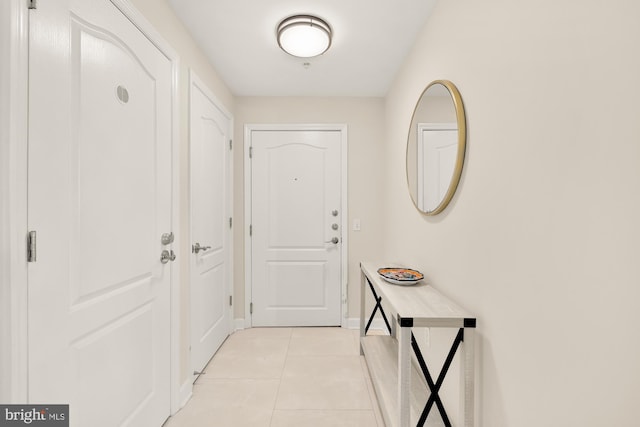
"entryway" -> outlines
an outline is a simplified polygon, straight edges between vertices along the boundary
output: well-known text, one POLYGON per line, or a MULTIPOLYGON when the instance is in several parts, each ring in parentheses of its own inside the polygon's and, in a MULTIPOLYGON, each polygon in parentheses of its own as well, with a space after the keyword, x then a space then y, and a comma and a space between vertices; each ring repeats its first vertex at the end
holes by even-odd
POLYGON ((246 294, 248 306, 245 315, 250 319, 248 326, 338 326, 343 324, 344 304, 346 300, 346 206, 346 126, 316 126, 252 125, 246 127, 245 146, 248 156, 245 169, 245 189, 247 196, 245 210, 247 232, 246 249, 246 294))

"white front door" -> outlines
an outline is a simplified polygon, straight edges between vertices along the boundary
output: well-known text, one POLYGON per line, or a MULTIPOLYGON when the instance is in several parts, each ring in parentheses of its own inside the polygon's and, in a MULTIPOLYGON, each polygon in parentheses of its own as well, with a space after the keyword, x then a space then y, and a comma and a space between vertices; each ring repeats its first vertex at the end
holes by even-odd
POLYGON ((300 130, 282 131, 254 130, 251 134, 251 222, 252 236, 251 245, 253 326, 328 326, 341 324, 341 253, 342 249, 341 162, 341 131, 312 131, 300 130))
POLYGON ((166 57, 108 0, 54 0, 38 2, 38 9, 30 13, 29 140, 28 215, 29 229, 37 232, 36 262, 29 263, 29 401, 33 403, 70 403, 70 424, 75 427, 160 426, 170 414, 170 284, 171 262, 161 263, 161 252, 172 247, 161 242, 161 234, 171 232, 171 120, 172 65, 166 57))
POLYGON ((231 237, 229 184, 230 180, 230 148, 231 122, 229 115, 217 107, 210 92, 192 73, 190 111, 191 191, 191 235, 192 243, 191 264, 191 359, 193 372, 201 372, 216 351, 228 335, 230 330, 230 319, 231 237))

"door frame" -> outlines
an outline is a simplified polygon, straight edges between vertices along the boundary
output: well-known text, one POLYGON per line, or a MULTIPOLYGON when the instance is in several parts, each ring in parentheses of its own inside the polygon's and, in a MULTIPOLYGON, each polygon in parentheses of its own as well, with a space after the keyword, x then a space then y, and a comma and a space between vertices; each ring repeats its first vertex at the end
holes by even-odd
MULTIPOLYGON (((194 240, 193 235, 192 222, 193 208, 193 184, 191 148, 191 112, 192 93, 196 86, 229 121, 229 138, 233 141, 234 137, 234 118, 232 114, 207 86, 205 82, 195 73, 193 69, 189 69, 189 76, 189 185, 189 217, 188 236, 189 236, 188 245, 189 249, 194 240)), ((233 295, 234 272, 233 263, 233 227, 230 227, 225 236, 225 244, 228 251, 226 255, 227 271, 226 277, 228 278, 226 289, 228 295, 233 295)), ((233 219, 233 142, 232 142, 228 154, 226 164, 227 183, 226 188, 226 199, 227 206, 226 215, 233 219)), ((231 303, 227 308, 227 314, 229 317, 228 331, 230 335, 234 331, 233 306, 231 303)), ((191 253, 189 253, 188 272, 189 270, 189 305, 191 302, 192 264, 191 253)), ((191 344, 192 333, 191 332, 191 313, 188 318, 189 326, 189 343, 191 344)), ((189 356, 189 372, 193 372, 191 353, 189 356)), ((192 378, 192 374, 187 377, 192 378)))
POLYGON ((252 173, 250 155, 251 140, 253 131, 338 131, 341 135, 341 208, 343 213, 341 217, 342 242, 341 265, 341 325, 344 329, 349 326, 346 317, 348 313, 348 236, 349 232, 348 225, 349 221, 348 210, 348 126, 344 124, 245 124, 244 129, 244 267, 245 296, 244 301, 244 328, 252 328, 252 318, 250 312, 250 304, 252 300, 252 259, 251 252, 252 242, 249 230, 251 223, 252 201, 252 173))
POLYGON ((3 208, 0 212, 0 243, 3 255, 0 261, 0 339, 9 345, 0 345, 0 377, 7 380, 0 383, 0 401, 11 403, 25 403, 27 398, 28 352, 27 321, 27 274, 26 251, 27 217, 27 170, 28 104, 28 43, 29 39, 28 12, 26 2, 19 0, 9 0, 0 4, 0 57, 10 59, 0 62, 0 166, 0 201, 3 208))
MULTIPOLYGON (((9 61, 0 65, 3 76, 8 76, 8 82, 0 81, 1 90, 8 83, 11 89, 7 107, 0 105, 0 123, 10 123, 8 135, 0 134, 0 153, 8 153, 11 167, 0 174, 0 200, 7 209, 9 219, 1 218, 0 229, 3 245, 8 241, 7 256, 0 260, 5 275, 0 276, 0 293, 9 297, 2 300, 11 305, 8 310, 2 310, 1 323, 8 326, 0 329, 0 339, 12 345, 0 347, 0 376, 10 379, 8 387, 0 389, 0 401, 26 404, 28 396, 28 362, 29 355, 27 330, 28 308, 28 266, 26 260, 26 244, 28 208, 27 204, 28 138, 28 104, 29 12, 27 2, 22 0, 10 0, 2 6, 1 23, 9 34, 0 34, 0 49, 7 48, 9 61)), ((180 62, 178 54, 143 15, 127 0, 109 0, 118 9, 165 55, 172 65, 171 135, 172 169, 171 177, 172 189, 171 221, 175 236, 174 247, 181 249, 180 228, 180 208, 179 79, 180 62)), ((190 395, 192 389, 184 390, 180 383, 180 263, 172 263, 170 279, 170 403, 170 413, 175 414, 190 395)))

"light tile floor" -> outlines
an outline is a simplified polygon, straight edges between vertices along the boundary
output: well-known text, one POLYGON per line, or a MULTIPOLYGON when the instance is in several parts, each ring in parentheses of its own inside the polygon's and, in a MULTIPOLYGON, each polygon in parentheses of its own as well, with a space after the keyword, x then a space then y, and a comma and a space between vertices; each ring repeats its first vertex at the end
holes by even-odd
POLYGON ((236 332, 226 340, 194 385, 193 396, 184 408, 166 422, 164 427, 332 427, 384 427, 364 359, 359 354, 359 331, 339 328, 254 328, 236 332))

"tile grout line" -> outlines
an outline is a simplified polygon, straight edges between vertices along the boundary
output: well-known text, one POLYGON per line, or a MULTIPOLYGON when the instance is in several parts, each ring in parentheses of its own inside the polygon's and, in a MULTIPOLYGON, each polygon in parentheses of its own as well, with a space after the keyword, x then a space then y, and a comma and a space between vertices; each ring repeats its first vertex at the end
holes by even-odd
POLYGON ((270 427, 273 425, 273 419, 277 404, 283 377, 288 358, 291 341, 293 334, 293 328, 290 328, 290 332, 289 339, 287 346, 287 350, 285 354, 283 366, 281 371, 275 398, 270 421, 269 424, 270 427))

